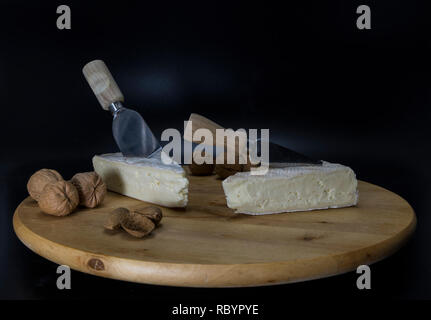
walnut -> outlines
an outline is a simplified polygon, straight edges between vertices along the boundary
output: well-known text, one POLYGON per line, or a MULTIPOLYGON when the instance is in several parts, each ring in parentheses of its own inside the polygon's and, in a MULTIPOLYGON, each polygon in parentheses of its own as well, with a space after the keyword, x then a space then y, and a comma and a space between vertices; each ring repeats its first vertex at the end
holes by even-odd
POLYGON ((104 225, 105 228, 109 230, 116 230, 121 229, 121 224, 122 220, 131 212, 126 208, 120 207, 112 211, 111 211, 107 220, 104 225))
MULTIPOLYGON (((213 164, 209 164, 205 162, 202 164, 198 164, 194 161, 195 155, 198 151, 195 150, 193 154, 192 161, 192 162, 189 166, 190 171, 192 175, 201 176, 212 175, 214 171, 215 166, 214 162, 213 164)), ((205 158, 205 153, 203 150, 200 155, 205 158)))
POLYGON ((217 164, 215 170, 216 174, 222 179, 224 179, 230 176, 235 174, 235 173, 243 171, 242 170, 242 165, 238 164, 217 164))
POLYGON ((216 164, 209 164, 205 163, 198 165, 200 164, 196 164, 193 160, 192 164, 189 166, 191 174, 197 176, 203 176, 212 175, 214 171, 215 165, 216 164))
POLYGON ((136 237, 141 238, 151 233, 160 222, 162 218, 162 212, 160 208, 153 206, 145 206, 147 207, 135 208, 131 211, 126 208, 120 207, 110 212, 110 214, 107 220, 104 225, 105 229, 112 230, 123 229, 130 234, 136 237))
POLYGON ((148 218, 157 226, 160 222, 162 218, 162 212, 160 208, 153 206, 148 206, 146 207, 140 208, 136 208, 132 210, 132 212, 140 214, 148 218))
POLYGON ((39 206, 42 211, 48 214, 59 216, 64 216, 70 214, 78 206, 79 202, 79 197, 78 192, 74 185, 66 181, 63 180, 47 184, 40 195, 39 200, 39 206))
POLYGON ((49 169, 41 169, 33 174, 28 181, 27 185, 27 189, 30 195, 34 200, 38 201, 42 192, 44 188, 47 184, 63 180, 62 176, 55 170, 49 169))
POLYGON ((121 226, 131 235, 136 237, 141 238, 151 233, 155 229, 155 225, 150 219, 143 215, 135 212, 130 212, 121 222, 121 226))
POLYGON ((93 208, 97 206, 102 203, 106 195, 107 191, 106 185, 101 178, 96 172, 87 172, 85 173, 78 173, 74 175, 70 181, 77 189, 79 194, 80 204, 84 206, 89 208, 93 208))
POLYGON ((215 169, 215 173, 220 177, 218 178, 224 179, 238 172, 250 171, 250 167, 251 167, 249 158, 246 164, 239 163, 239 156, 237 152, 235 155, 235 163, 233 164, 228 164, 227 161, 227 154, 225 151, 224 153, 219 155, 219 157, 223 157, 224 155, 224 163, 222 164, 217 164, 216 162, 215 169))

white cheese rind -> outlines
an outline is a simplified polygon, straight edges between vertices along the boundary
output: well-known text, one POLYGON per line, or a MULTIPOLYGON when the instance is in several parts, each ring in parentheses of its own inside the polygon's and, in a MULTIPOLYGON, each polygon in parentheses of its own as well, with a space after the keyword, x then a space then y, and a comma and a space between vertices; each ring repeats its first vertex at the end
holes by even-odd
POLYGON ((137 199, 169 207, 186 207, 188 199, 188 187, 189 183, 183 168, 177 164, 167 165, 163 164, 159 158, 129 158, 123 157, 121 153, 113 153, 93 157, 93 165, 94 169, 102 178, 109 190, 137 199))
POLYGON ((277 168, 270 168, 265 175, 253 175, 249 172, 241 172, 229 177, 223 181, 223 187, 226 197, 228 207, 235 209, 237 213, 253 214, 253 215, 312 210, 344 207, 356 205, 358 200, 357 181, 354 171, 346 166, 324 162, 322 166, 308 166, 277 168))

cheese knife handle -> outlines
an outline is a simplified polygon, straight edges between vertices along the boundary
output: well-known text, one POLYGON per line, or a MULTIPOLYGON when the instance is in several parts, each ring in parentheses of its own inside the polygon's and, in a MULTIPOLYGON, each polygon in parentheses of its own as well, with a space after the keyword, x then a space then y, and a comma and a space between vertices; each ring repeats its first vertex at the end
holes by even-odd
POLYGON ((118 102, 124 102, 124 97, 121 91, 115 81, 112 75, 108 69, 105 63, 101 60, 93 60, 85 65, 82 70, 83 73, 93 92, 104 110, 109 110, 109 106, 113 103, 118 102))

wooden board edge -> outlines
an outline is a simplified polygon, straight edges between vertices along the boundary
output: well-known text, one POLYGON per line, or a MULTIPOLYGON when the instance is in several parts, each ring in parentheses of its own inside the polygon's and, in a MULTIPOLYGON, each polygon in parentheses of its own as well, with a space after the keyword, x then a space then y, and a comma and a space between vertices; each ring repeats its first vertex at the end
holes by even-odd
POLYGON ((55 263, 66 265, 75 270, 98 276, 132 282, 170 286, 197 287, 237 287, 260 286, 291 283, 327 277, 349 272, 356 269, 358 265, 375 263, 391 255, 404 245, 415 230, 417 221, 414 211, 411 207, 412 219, 409 225, 395 236, 369 247, 350 252, 347 260, 345 254, 319 257, 303 261, 298 268, 297 261, 247 264, 187 264, 148 262, 108 256, 76 249, 62 245, 41 237, 30 230, 21 221, 18 214, 21 204, 16 210, 13 217, 13 226, 16 234, 22 243, 39 255, 55 263))

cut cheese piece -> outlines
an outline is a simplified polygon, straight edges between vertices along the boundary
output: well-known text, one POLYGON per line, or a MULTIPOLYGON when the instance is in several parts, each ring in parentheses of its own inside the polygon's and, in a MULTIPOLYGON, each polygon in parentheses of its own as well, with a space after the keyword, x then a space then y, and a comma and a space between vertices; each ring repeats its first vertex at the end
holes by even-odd
POLYGON ((349 167, 338 164, 323 162, 322 166, 297 166, 282 168, 270 168, 265 175, 253 175, 249 172, 241 172, 229 177, 223 181, 223 188, 226 196, 228 208, 236 209, 237 213, 254 214, 265 214, 344 207, 356 205, 358 200, 357 181, 355 174, 349 167))
POLYGON ((123 157, 121 153, 113 153, 93 157, 93 163, 94 169, 102 178, 109 190, 137 199, 169 207, 186 207, 188 199, 188 185, 189 183, 184 170, 179 164, 173 164, 167 165, 162 163, 160 156, 156 156, 149 158, 127 157, 123 157))

